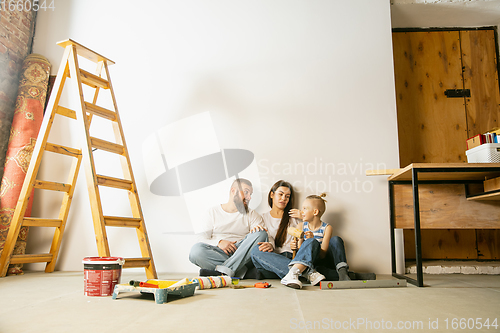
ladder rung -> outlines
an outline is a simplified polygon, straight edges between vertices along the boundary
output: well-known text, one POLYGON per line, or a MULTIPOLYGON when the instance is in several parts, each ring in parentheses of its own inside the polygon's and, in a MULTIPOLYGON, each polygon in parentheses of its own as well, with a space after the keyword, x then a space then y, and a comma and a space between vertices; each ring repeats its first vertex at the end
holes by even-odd
POLYGON ((45 149, 46 151, 50 151, 56 153, 62 154, 74 157, 81 155, 81 150, 64 146, 56 144, 48 143, 47 141, 45 149))
POLYGON ((86 110, 88 112, 104 118, 108 119, 112 121, 116 121, 116 113, 113 111, 101 107, 96 105, 89 102, 85 102, 86 110))
POLYGON ((139 228, 142 220, 140 218, 118 217, 108 216, 104 216, 105 224, 106 226, 117 227, 126 227, 139 228))
MULTIPOLYGON (((60 106, 58 106, 56 112, 57 113, 59 114, 76 120, 77 118, 76 116, 76 112, 70 109, 60 106)), ((89 118, 89 115, 87 115, 87 118, 89 118)))
POLYGON ((86 71, 82 69, 80 69, 80 75, 82 83, 83 83, 93 88, 95 88, 99 87, 104 89, 108 89, 109 87, 109 82, 106 80, 98 76, 86 71))
POLYGON ((69 192, 71 188, 71 185, 62 183, 53 182, 38 180, 36 180, 34 184, 34 188, 49 190, 65 192, 69 192))
POLYGON ((10 264, 18 264, 33 263, 44 262, 48 262, 52 261, 53 257, 53 255, 49 253, 47 254, 34 254, 16 255, 12 255, 10 262, 10 264))
POLYGON ((62 219, 49 219, 41 218, 25 217, 23 220, 23 226, 38 227, 60 227, 62 223, 62 219))
POLYGON ((76 113, 75 111, 62 106, 57 106, 57 108, 56 112, 61 115, 74 119, 78 119, 76 117, 76 113))
POLYGON ((97 179, 98 185, 117 188, 121 189, 130 190, 132 189, 132 181, 112 177, 97 175, 97 179))
POLYGON ((124 262, 123 268, 128 268, 143 267, 147 267, 151 264, 150 263, 151 258, 147 257, 143 257, 145 258, 125 258, 125 264, 124 262))
POLYGON ((120 154, 118 155, 123 155, 124 151, 124 147, 121 145, 93 137, 90 137, 92 147, 113 153, 120 154))

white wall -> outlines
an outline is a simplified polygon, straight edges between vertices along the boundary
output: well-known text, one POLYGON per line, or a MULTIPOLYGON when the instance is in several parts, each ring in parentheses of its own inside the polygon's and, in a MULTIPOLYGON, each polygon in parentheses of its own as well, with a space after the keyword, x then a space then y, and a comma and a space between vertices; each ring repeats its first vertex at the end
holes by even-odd
POLYGON ((500 1, 496 0, 419 0, 391 0, 392 24, 393 28, 409 28, 413 27, 418 28, 441 27, 459 27, 464 28, 468 27, 497 26, 500 19, 500 1))
MULTIPOLYGON (((143 158, 143 143, 150 134, 175 121, 206 111, 210 112, 220 147, 247 149, 255 154, 264 199, 257 209, 260 213, 268 210, 265 200, 270 185, 282 178, 294 183, 299 193, 298 204, 306 195, 328 190, 328 211, 324 218, 345 241, 349 263, 354 270, 390 273, 390 250, 387 187, 385 177, 369 178, 364 175, 365 169, 398 167, 397 130, 392 55, 390 6, 388 0, 288 0, 258 1, 240 0, 137 1, 58 1, 55 11, 39 11, 33 52, 44 54, 54 64, 53 73, 57 71, 63 51, 55 42, 71 38, 116 62, 110 70, 142 203, 156 265, 159 272, 196 272, 197 268, 188 261, 188 253, 194 239, 184 197, 162 197, 151 193, 146 179, 143 158)), ((61 270, 82 270, 81 258, 97 254, 84 175, 81 171, 57 268, 61 270)), ((123 232, 107 228, 112 255, 138 256, 135 238, 123 232)), ((58 201, 48 195, 35 197, 35 214, 57 214, 58 201)), ((44 252, 52 234, 31 228, 30 252, 44 252)), ((43 164, 43 177, 58 177, 65 163, 54 159, 43 164)), ((67 136, 75 146, 78 141, 75 127, 52 133, 53 140, 63 142, 67 136)), ((127 211, 126 205, 112 199, 110 210, 119 213, 127 211)), ((70 106, 75 100, 65 94, 62 100, 70 106)))

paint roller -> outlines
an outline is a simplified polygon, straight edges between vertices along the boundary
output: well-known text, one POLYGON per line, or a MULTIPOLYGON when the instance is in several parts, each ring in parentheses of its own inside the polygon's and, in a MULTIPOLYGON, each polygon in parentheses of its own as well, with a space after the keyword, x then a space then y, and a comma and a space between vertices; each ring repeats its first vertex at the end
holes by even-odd
MULTIPOLYGON (((304 232, 301 230, 294 227, 289 227, 287 230, 288 234, 294 237, 294 240, 297 240, 304 237, 304 232)), ((294 251, 293 249, 293 254, 292 259, 294 259, 297 251, 297 249, 295 249, 294 251)))

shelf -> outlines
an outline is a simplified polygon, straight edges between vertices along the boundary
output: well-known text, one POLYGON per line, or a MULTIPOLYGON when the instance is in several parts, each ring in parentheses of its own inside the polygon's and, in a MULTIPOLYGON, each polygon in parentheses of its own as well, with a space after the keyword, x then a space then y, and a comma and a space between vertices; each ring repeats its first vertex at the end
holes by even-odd
POLYGON ((500 190, 494 190, 496 191, 487 192, 469 196, 468 195, 467 200, 472 201, 487 201, 500 200, 500 190))
POLYGON ((428 181, 455 180, 459 181, 462 180, 483 180, 500 176, 500 163, 413 163, 402 169, 388 178, 389 181, 411 181, 413 169, 416 169, 419 173, 418 177, 419 181, 428 181))

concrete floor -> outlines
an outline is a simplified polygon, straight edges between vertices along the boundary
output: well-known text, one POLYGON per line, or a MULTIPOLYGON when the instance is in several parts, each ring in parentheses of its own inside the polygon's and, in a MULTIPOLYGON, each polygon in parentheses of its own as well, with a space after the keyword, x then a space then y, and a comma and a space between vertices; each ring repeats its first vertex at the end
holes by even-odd
MULTIPOLYGON (((460 325, 459 319, 464 318, 475 327, 489 319, 489 324, 500 324, 500 275, 424 275, 424 282, 428 287, 420 288, 410 285, 405 288, 335 290, 320 290, 318 286, 306 286, 301 290, 294 290, 281 285, 278 280, 267 280, 273 284, 270 289, 231 289, 225 288, 196 291, 194 296, 170 301, 159 306, 152 300, 133 294, 120 294, 117 300, 107 297, 87 297, 83 295, 83 272, 57 272, 49 274, 41 272, 28 272, 24 275, 0 278, 0 333, 29 332, 83 332, 87 333, 118 332, 268 332, 321 331, 356 332, 390 331, 394 332, 431 331, 440 332, 453 331, 452 324, 460 325)), ((144 272, 124 270, 121 281, 125 283, 131 279, 145 280, 144 272)), ((193 276, 178 274, 159 274, 160 279, 175 280, 193 276)), ((256 280, 242 280, 240 284, 253 284, 256 280)), ((498 332, 500 328, 491 327, 483 331, 498 332)), ((391 279, 391 276, 378 276, 377 279, 391 279)), ((457 331, 479 331, 466 328, 457 331)))

